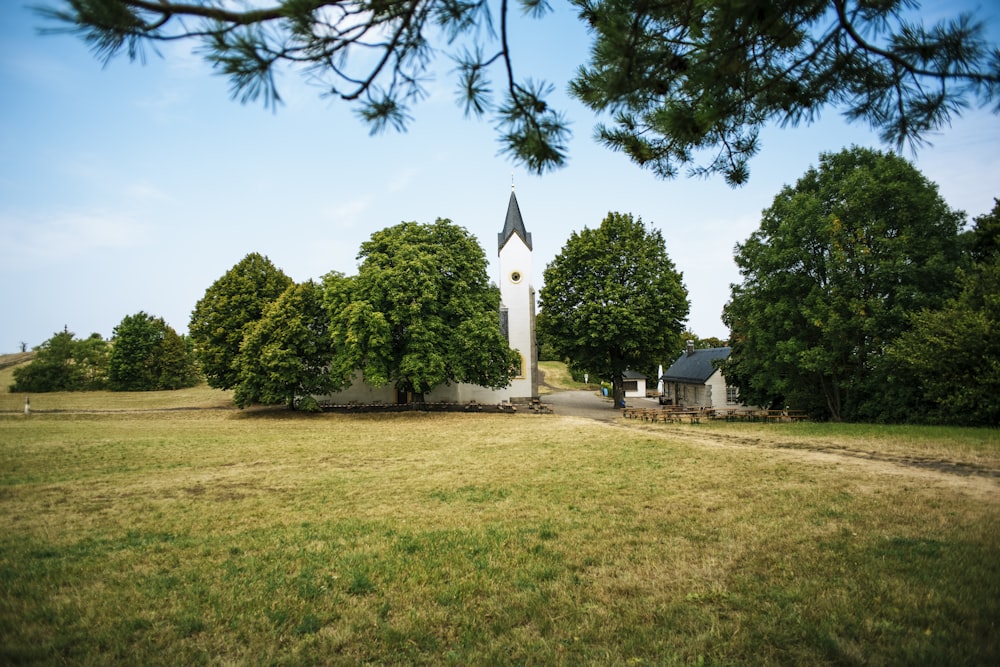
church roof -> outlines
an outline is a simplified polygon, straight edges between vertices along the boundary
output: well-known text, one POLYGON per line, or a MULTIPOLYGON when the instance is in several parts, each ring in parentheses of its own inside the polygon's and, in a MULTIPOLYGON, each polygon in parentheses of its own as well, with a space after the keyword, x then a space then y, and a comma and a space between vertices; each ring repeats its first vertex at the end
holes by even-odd
POLYGON ((504 227, 502 232, 498 234, 498 250, 502 249, 506 244, 510 237, 517 234, 529 249, 532 250, 532 243, 531 234, 526 231, 514 192, 512 190, 509 201, 504 227))

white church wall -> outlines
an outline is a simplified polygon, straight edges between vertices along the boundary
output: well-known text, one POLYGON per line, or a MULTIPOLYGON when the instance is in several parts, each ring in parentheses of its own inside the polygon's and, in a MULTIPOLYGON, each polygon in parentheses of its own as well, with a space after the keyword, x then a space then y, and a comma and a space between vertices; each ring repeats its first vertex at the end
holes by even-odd
POLYGON ((328 404, 345 405, 354 403, 365 404, 383 403, 392 404, 396 402, 395 388, 391 385, 378 387, 365 383, 361 371, 356 371, 351 384, 345 389, 323 397, 316 397, 319 402, 328 404))
POLYGON ((508 330, 510 346, 522 355, 521 375, 512 380, 508 394, 513 398, 529 399, 538 395, 536 354, 534 336, 534 288, 531 282, 532 272, 532 252, 519 236, 513 235, 500 251, 500 278, 501 300, 508 309, 508 330))
POLYGON ((470 384, 455 384, 439 385, 425 395, 425 401, 430 402, 468 403, 473 402, 490 404, 507 402, 511 393, 508 388, 497 390, 470 384))

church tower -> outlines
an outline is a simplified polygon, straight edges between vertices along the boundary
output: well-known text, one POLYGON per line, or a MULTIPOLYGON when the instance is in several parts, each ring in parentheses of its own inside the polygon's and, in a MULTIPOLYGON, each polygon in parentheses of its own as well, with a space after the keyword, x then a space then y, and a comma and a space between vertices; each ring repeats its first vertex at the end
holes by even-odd
POLYGON ((501 295, 501 325, 506 331, 510 346, 521 354, 521 364, 518 374, 512 381, 509 389, 511 402, 528 402, 539 397, 538 386, 537 347, 535 335, 535 292, 532 282, 532 245, 531 234, 526 231, 512 186, 504 227, 498 236, 499 269, 500 273, 499 284, 501 295))

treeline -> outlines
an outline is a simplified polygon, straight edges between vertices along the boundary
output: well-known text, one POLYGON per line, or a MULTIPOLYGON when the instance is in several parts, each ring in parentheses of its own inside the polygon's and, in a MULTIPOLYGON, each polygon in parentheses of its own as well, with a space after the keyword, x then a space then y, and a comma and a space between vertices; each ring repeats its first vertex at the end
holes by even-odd
POLYGON ((965 229, 965 213, 948 208, 933 184, 903 158, 857 147, 826 155, 793 186, 786 186, 763 213, 760 228, 736 248, 735 258, 742 276, 722 314, 731 333, 732 353, 722 367, 728 383, 738 386, 741 399, 751 405, 805 409, 814 417, 839 421, 943 423, 997 426, 1000 422, 1000 330, 1000 200, 990 213, 974 218, 971 229, 965 229))
POLYGON ((87 391, 92 390, 137 391, 172 390, 196 385, 201 379, 190 340, 180 335, 161 318, 141 312, 124 318, 114 330, 112 340, 106 340, 96 332, 83 340, 66 328, 35 348, 35 356, 30 364, 14 369, 10 391, 38 393, 60 391, 87 391))
POLYGON ((359 369, 371 385, 392 385, 419 400, 422 394, 443 383, 470 383, 496 388, 508 385, 521 359, 509 346, 499 326, 500 290, 488 280, 486 255, 470 232, 444 218, 429 224, 407 222, 376 232, 361 248, 359 273, 349 277, 333 271, 318 280, 296 283, 264 256, 251 252, 210 286, 192 311, 188 337, 180 336, 161 319, 141 313, 124 319, 108 342, 96 334, 81 341, 66 329, 37 348, 33 363, 15 370, 13 391, 33 392, 107 389, 129 391, 175 389, 195 384, 203 378, 209 386, 233 391, 236 405, 284 404, 297 409, 318 409, 315 397, 349 386, 359 369))
POLYGON ((367 383, 378 386, 390 385, 420 401, 424 393, 443 383, 470 383, 498 389, 509 384, 521 357, 510 348, 499 326, 500 290, 489 282, 485 251, 468 231, 444 218, 431 223, 404 222, 374 233, 361 247, 359 272, 354 277, 332 272, 315 281, 296 284, 264 256, 251 253, 208 288, 193 310, 189 331, 203 372, 210 387, 233 390, 237 405, 285 404, 294 409, 317 410, 315 398, 348 386, 361 370, 367 383))
MULTIPOLYGON (((807 410, 813 418, 846 421, 1000 425, 1000 273, 1000 200, 966 230, 964 212, 949 209, 932 183, 901 157, 856 147, 820 157, 819 166, 782 191, 763 213, 760 228, 736 248, 735 259, 742 276, 723 311, 733 351, 721 369, 746 404, 807 410)), ((447 219, 430 224, 404 223, 376 232, 360 249, 358 275, 331 274, 298 285, 262 255, 250 254, 210 286, 194 308, 186 339, 161 320, 141 312, 124 319, 109 342, 96 335, 80 341, 64 330, 38 348, 34 363, 15 370, 14 391, 170 389, 193 385, 203 376, 211 387, 232 390, 239 407, 257 403, 316 409, 314 398, 350 385, 359 370, 372 385, 391 385, 415 398, 443 383, 469 383, 498 388, 509 384, 521 357, 509 347, 498 323, 499 289, 488 281, 486 255, 473 236, 447 219)), ((543 358, 560 358, 597 380, 616 379, 616 396, 624 368, 643 369, 671 360, 677 352, 689 306, 686 287, 669 258, 662 233, 627 215, 610 212, 599 228, 574 234, 546 270, 537 323, 543 358)))

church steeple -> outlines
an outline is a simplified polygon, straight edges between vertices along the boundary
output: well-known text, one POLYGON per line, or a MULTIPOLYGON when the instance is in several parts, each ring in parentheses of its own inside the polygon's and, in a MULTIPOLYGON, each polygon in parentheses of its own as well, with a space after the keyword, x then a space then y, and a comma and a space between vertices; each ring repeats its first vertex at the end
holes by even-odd
POLYGON ((529 250, 532 250, 532 243, 531 234, 526 231, 514 192, 512 184, 512 190, 509 201, 504 227, 502 232, 498 234, 498 251, 504 247, 510 237, 516 234, 522 240, 529 250))
POLYGON ((507 339, 511 349, 518 351, 521 359, 516 372, 509 386, 509 395, 512 402, 526 401, 538 399, 538 385, 537 348, 535 328, 535 292, 532 282, 532 237, 526 230, 512 186, 504 227, 498 237, 499 245, 499 282, 501 309, 501 318, 505 320, 507 339))

